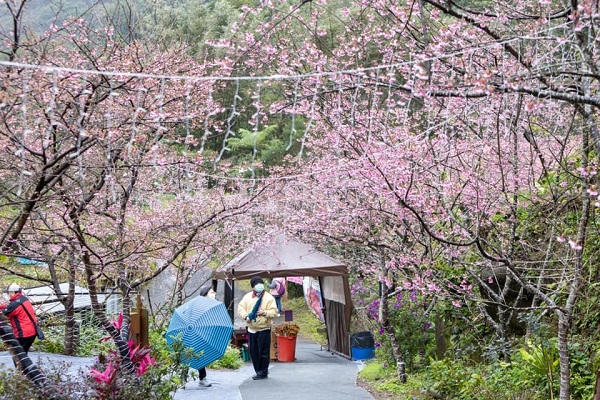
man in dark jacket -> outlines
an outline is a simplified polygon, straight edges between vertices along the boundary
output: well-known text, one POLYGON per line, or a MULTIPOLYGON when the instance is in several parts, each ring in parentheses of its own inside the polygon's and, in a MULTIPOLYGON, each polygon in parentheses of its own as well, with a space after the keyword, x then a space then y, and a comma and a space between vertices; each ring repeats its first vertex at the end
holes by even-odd
POLYGON ((27 297, 22 294, 22 288, 18 285, 13 283, 8 286, 6 291, 10 297, 10 303, 0 305, 0 309, 8 318, 11 324, 15 337, 23 349, 26 354, 36 338, 36 330, 35 326, 38 321, 31 303, 27 297))

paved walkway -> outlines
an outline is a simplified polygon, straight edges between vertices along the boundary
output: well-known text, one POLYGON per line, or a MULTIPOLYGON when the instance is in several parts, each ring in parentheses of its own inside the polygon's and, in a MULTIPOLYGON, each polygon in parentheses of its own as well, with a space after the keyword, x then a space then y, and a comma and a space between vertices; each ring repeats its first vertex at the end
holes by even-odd
POLYGON ((251 379, 254 372, 251 362, 246 362, 241 369, 234 371, 219 371, 207 370, 207 378, 214 385, 209 388, 199 388, 196 382, 189 382, 185 390, 178 391, 173 399, 180 400, 212 400, 216 399, 237 400, 262 400, 275 397, 287 400, 321 399, 334 400, 362 399, 369 400, 374 399, 367 391, 356 385, 357 375, 363 365, 361 361, 351 361, 327 351, 321 349, 320 345, 298 338, 295 352, 296 362, 283 362, 271 361, 268 379, 256 381, 251 379))
MULTIPOLYGON (((322 349, 315 343, 299 338, 295 346, 295 362, 283 362, 271 361, 269 379, 255 381, 250 378, 255 374, 252 365, 248 360, 239 370, 215 370, 207 369, 207 378, 212 383, 212 387, 206 388, 198 387, 197 381, 188 382, 186 388, 178 391, 172 399, 179 400, 255 400, 276 397, 288 400, 320 399, 335 400, 372 400, 373 398, 367 391, 356 385, 357 375, 364 363, 357 361, 351 361, 322 349)), ((93 364, 93 358, 73 357, 46 353, 30 352, 30 359, 43 366, 49 363, 69 365, 69 372, 76 374, 78 370, 93 364)), ((12 360, 7 352, 0 352, 0 363, 12 368, 12 360)))

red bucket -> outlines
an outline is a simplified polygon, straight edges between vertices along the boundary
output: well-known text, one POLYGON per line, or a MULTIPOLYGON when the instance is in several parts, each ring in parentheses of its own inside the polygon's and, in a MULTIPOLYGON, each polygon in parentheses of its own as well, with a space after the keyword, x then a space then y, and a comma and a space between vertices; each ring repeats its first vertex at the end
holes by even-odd
POLYGON ((277 336, 277 360, 281 362, 291 362, 295 361, 296 336, 277 336))

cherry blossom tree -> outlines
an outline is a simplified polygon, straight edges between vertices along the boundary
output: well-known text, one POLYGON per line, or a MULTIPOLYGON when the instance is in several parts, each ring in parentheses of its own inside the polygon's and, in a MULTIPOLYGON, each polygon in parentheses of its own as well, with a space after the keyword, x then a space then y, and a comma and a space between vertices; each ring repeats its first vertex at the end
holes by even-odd
MULTIPOLYGON (((68 309, 67 336, 73 332, 73 289, 75 284, 84 284, 89 289, 94 313, 117 346, 122 372, 133 372, 128 346, 130 295, 173 264, 192 272, 201 267, 217 246, 224 251, 244 235, 244 225, 239 226, 232 221, 246 214, 267 189, 241 185, 234 188, 225 181, 208 178, 200 140, 191 133, 197 127, 214 128, 208 118, 222 109, 210 96, 216 83, 203 77, 208 74, 227 75, 227 70, 197 63, 186 54, 186 46, 159 47, 135 41, 127 41, 109 26, 95 28, 84 19, 70 18, 60 26, 51 26, 44 36, 24 39, 15 36, 8 41, 5 53, 11 61, 2 63, 2 84, 5 89, 0 109, 3 123, 1 128, 3 189, 0 198, 4 221, 0 244, 4 255, 22 255, 49 263, 52 283, 68 309), (122 325, 112 324, 98 296, 104 282, 110 282, 123 296, 124 321, 122 325), (58 282, 66 277, 70 284, 69 293, 61 293, 58 282)), ((4 270, 28 279, 38 279, 10 266, 3 266, 4 270)), ((26 356, 20 366, 28 366, 26 356)))
MULTIPOLYGON (((278 10, 267 25, 242 24, 235 42, 236 66, 245 71, 269 71, 292 76, 280 86, 290 94, 271 109, 302 115, 309 121, 305 129, 305 144, 310 153, 302 167, 311 168, 312 174, 302 187, 310 223, 298 230, 338 230, 338 237, 346 236, 353 226, 364 229, 365 203, 374 202, 368 211, 395 219, 396 225, 408 226, 409 237, 422 248, 427 257, 414 258, 399 239, 405 236, 390 228, 391 235, 398 235, 389 263, 397 268, 415 265, 427 268, 426 280, 405 282, 446 294, 442 289, 447 279, 435 267, 433 250, 443 252, 445 261, 463 275, 455 284, 456 307, 472 298, 473 288, 482 285, 487 301, 498 306, 498 318, 487 317, 501 339, 506 340, 506 328, 516 309, 536 311, 539 319, 550 310, 555 316, 561 372, 560 399, 570 398, 570 361, 568 348, 576 303, 586 280, 595 275, 591 248, 586 247, 594 209, 597 141, 597 58, 595 19, 598 7, 591 2, 470 2, 416 0, 403 3, 380 1, 346 4, 337 8, 323 2, 306 2, 289 6, 283 2, 246 9, 247 21, 261 20, 263 15, 278 10), (358 203, 347 202, 348 193, 360 193, 358 203), (517 286, 518 298, 508 299, 509 288, 517 286)), ((484 312, 484 298, 476 304, 484 312)))

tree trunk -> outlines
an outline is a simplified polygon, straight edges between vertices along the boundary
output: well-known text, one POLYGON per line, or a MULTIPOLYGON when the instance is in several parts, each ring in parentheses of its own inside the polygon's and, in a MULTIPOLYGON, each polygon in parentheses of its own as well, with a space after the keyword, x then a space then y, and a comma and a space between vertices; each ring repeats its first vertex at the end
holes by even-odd
POLYGON ((558 346, 560 369, 560 389, 559 400, 570 400, 570 357, 568 351, 568 343, 569 319, 563 312, 559 313, 558 332, 558 346))
POLYGON ((436 354, 439 360, 445 357, 447 349, 445 337, 444 333, 445 327, 444 320, 438 311, 435 315, 435 332, 436 350, 436 354))
POLYGON ((45 399, 56 400, 63 399, 58 394, 57 388, 47 381, 46 377, 34 362, 32 362, 19 343, 16 338, 6 316, 0 312, 0 332, 2 339, 13 359, 18 370, 20 370, 35 386, 39 388, 45 399))
POLYGON ((380 326, 382 326, 390 341, 395 361, 396 359, 398 378, 402 383, 406 383, 407 379, 407 376, 405 372, 405 363, 402 355, 399 349, 399 342, 396 337, 395 330, 389 319, 389 307, 387 298, 388 290, 386 280, 388 273, 388 269, 385 265, 385 257, 382 255, 382 262, 381 287, 379 313, 379 320, 380 326))
MULTIPOLYGON (((560 369, 560 389, 559 400, 570 400, 570 358, 568 350, 569 333, 572 321, 572 316, 581 287, 582 277, 584 267, 583 252, 589 221, 591 200, 588 192, 589 182, 589 177, 583 174, 580 179, 581 185, 581 201, 582 205, 580 218, 578 222, 578 228, 576 244, 577 248, 574 248, 574 268, 572 272, 572 280, 570 284, 570 288, 563 311, 557 311, 559 320, 558 323, 558 345, 560 369)), ((589 131, 582 136, 581 168, 587 171, 589 158, 588 157, 590 149, 589 142, 589 131)))
POLYGON ((127 340, 122 338, 121 333, 108 319, 104 310, 98 299, 98 292, 93 268, 91 266, 89 254, 90 253, 84 252, 83 259, 85 267, 87 283, 93 310, 96 317, 101 323, 103 327, 110 335, 116 347, 121 362, 120 367, 121 371, 134 373, 134 367, 131 361, 129 347, 127 340))
POLYGON ((76 334, 75 325, 76 324, 75 317, 74 303, 75 293, 75 282, 70 280, 69 285, 69 291, 66 299, 63 303, 65 307, 65 344, 64 355, 73 355, 75 351, 76 334))
POLYGON ((593 400, 600 400, 600 369, 598 369, 596 373, 596 379, 594 395, 593 400))

